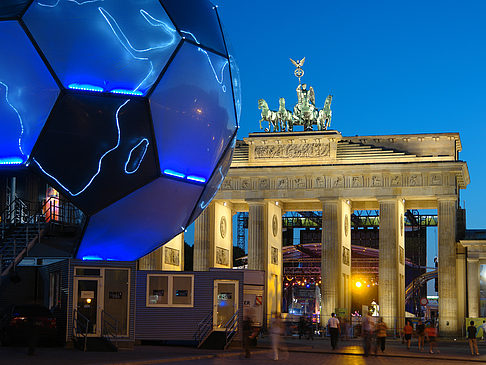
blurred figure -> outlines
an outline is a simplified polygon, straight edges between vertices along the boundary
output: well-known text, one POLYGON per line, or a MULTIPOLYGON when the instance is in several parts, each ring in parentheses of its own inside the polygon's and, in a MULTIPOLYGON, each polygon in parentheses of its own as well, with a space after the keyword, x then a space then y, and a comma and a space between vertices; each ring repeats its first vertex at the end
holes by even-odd
POLYGON ((371 344, 374 331, 374 325, 373 320, 369 312, 363 317, 362 322, 362 332, 363 340, 364 356, 368 356, 371 348, 371 344))
POLYGON ((410 321, 406 321, 406 324, 403 329, 404 338, 407 345, 407 349, 410 350, 412 333, 413 333, 413 328, 410 321))
POLYGON ((436 348, 436 344, 437 330, 433 323, 429 323, 426 327, 425 331, 425 335, 426 335, 429 342, 429 351, 432 355, 434 352, 434 348, 438 354, 439 353, 441 352, 436 348))
POLYGON ((424 350, 425 330, 425 326, 421 320, 419 320, 416 327, 416 331, 418 338, 418 346, 419 352, 423 351, 424 350))
POLYGON ((306 321, 306 327, 307 335, 307 339, 313 340, 314 334, 314 329, 312 317, 308 317, 306 321))
POLYGON ((470 352, 471 350, 471 355, 479 355, 478 349, 476 336, 477 332, 477 330, 474 324, 474 321, 470 321, 470 324, 467 328, 467 335, 469 344, 470 352))
POLYGON ((242 340, 243 348, 245 352, 245 358, 250 358, 251 355, 250 350, 251 337, 253 333, 253 329, 252 322, 250 316, 248 316, 244 318, 242 325, 242 340))
POLYGON ((331 346, 334 351, 337 347, 337 343, 340 330, 340 324, 338 319, 337 318, 335 313, 332 313, 331 316, 328 321, 328 329, 330 334, 331 340, 331 346))
POLYGON ((270 330, 271 338, 273 353, 273 359, 278 361, 279 357, 279 349, 281 338, 283 331, 283 325, 281 319, 281 314, 276 312, 275 317, 272 321, 270 330))
POLYGON ((381 350, 383 353, 385 349, 386 337, 387 333, 386 332, 388 328, 382 318, 383 317, 379 317, 377 325, 376 323, 376 338, 375 351, 375 355, 376 355, 378 351, 378 347, 379 345, 381 350))
POLYGON ((486 320, 483 320, 483 322, 481 326, 483 331, 482 338, 484 341, 486 338, 486 320))
POLYGON ((298 326, 299 339, 301 339, 304 334, 306 325, 306 322, 304 316, 301 316, 299 321, 298 326))

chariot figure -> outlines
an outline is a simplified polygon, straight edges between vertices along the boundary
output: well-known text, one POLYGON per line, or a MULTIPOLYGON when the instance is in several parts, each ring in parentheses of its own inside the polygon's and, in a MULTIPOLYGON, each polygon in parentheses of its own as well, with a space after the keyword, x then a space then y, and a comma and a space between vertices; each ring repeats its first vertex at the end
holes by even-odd
POLYGON ((303 125, 305 130, 312 130, 312 125, 316 124, 318 117, 318 110, 315 106, 315 94, 313 89, 311 86, 308 90, 306 84, 299 84, 296 90, 297 91, 298 101, 294 108, 293 115, 293 125, 303 125))

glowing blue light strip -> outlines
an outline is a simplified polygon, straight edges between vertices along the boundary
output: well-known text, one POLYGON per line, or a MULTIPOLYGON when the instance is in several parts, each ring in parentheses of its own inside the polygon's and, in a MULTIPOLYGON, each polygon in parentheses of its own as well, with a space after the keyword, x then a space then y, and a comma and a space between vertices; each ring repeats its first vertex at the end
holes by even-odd
POLYGON ((95 92, 104 92, 104 89, 101 87, 93 85, 87 84, 83 84, 73 83, 69 85, 68 84, 68 88, 76 90, 90 91, 95 92))
POLYGON ((24 132, 24 130, 23 121, 19 112, 10 102, 8 98, 9 88, 6 84, 0 81, 0 85, 4 86, 5 88, 5 99, 8 105, 14 110, 18 117, 21 129, 21 132, 18 141, 19 150, 22 155, 25 155, 22 149, 22 139, 24 132))
POLYGON ((188 176, 187 175, 187 180, 195 181, 196 182, 205 183, 206 181, 206 179, 204 178, 192 175, 188 176))
POLYGON ((97 256, 84 256, 83 255, 82 260, 97 260, 95 261, 104 260, 101 257, 97 256))
POLYGON ((162 172, 166 175, 179 178, 182 179, 186 179, 190 181, 201 183, 205 183, 206 181, 206 179, 205 178, 193 175, 187 175, 187 176, 184 174, 170 169, 166 169, 162 172))
POLYGON ((143 94, 142 92, 137 90, 135 91, 128 90, 122 89, 114 89, 110 91, 110 93, 128 95, 143 96, 143 94))
POLYGON ((127 160, 124 167, 125 173, 130 174, 132 174, 136 172, 140 166, 144 158, 148 148, 149 144, 149 142, 147 138, 143 138, 138 144, 131 149, 127 160), (131 156, 134 150, 139 147, 142 143, 146 143, 145 144, 144 150, 142 156, 139 161, 138 165, 136 167, 133 171, 129 171, 127 170, 127 166, 131 158, 131 156))
POLYGON ((10 158, 0 158, 0 165, 19 165, 23 163, 24 162, 23 159, 22 159, 18 157, 12 157, 10 158))
MULTIPOLYGON (((71 2, 80 6, 86 4, 99 2, 105 0, 84 0, 86 1, 79 0, 81 1, 75 0, 66 0, 67 2, 71 2)), ((54 3, 56 4, 44 4, 39 1, 39 2, 36 3, 40 6, 53 8, 57 6, 60 2, 62 0, 58 0, 54 3)))
POLYGON ((110 153, 118 148, 120 144, 120 139, 121 131, 120 133, 119 114, 120 110, 131 100, 128 99, 117 109, 115 117, 116 117, 117 134, 117 142, 115 146, 104 153, 101 157, 98 162, 98 170, 93 176, 85 187, 76 193, 72 192, 57 179, 46 171, 37 160, 33 159, 33 160, 45 174, 51 178, 55 181, 72 196, 77 196, 84 192, 91 184, 96 177, 101 171, 102 160, 110 153))
POLYGON ((169 169, 166 169, 162 172, 165 174, 169 176, 177 177, 182 179, 185 178, 186 175, 182 173, 177 172, 169 169))

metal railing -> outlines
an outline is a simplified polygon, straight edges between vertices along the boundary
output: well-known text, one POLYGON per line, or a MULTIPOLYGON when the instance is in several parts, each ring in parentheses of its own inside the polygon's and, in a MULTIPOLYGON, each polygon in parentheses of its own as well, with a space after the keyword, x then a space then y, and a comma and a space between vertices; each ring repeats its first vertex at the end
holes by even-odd
POLYGON ((101 312, 101 335, 106 338, 118 349, 118 337, 119 325, 119 321, 103 309, 101 312))
POLYGON ((206 316, 204 319, 199 322, 195 333, 193 337, 196 341, 199 347, 202 343, 212 331, 213 329, 213 311, 210 311, 206 316))
POLYGON ((87 343, 89 327, 89 319, 74 308, 73 312, 72 335, 74 341, 78 341, 79 338, 82 338, 83 342, 83 351, 86 352, 87 350, 87 343))
POLYGON ((237 310, 231 318, 225 325, 225 344, 224 348, 226 349, 229 345, 237 332, 238 332, 239 328, 239 310, 237 310))
POLYGON ((37 203, 27 202, 17 198, 8 205, 0 215, 0 276, 5 276, 28 254, 30 249, 39 241, 44 232, 45 224, 54 224, 64 227, 68 226, 81 225, 83 221, 84 217, 81 211, 72 204, 67 202, 60 202, 58 198, 51 197, 41 205, 37 203))
MULTIPOLYGON (((28 210, 27 205, 23 203, 19 198, 10 204, 14 210, 20 211, 13 214, 13 220, 6 224, 7 220, 2 220, 2 239, 0 242, 0 276, 5 276, 28 254, 30 249, 39 241, 44 231, 41 220, 37 214, 33 214, 27 215, 28 210)), ((13 212, 10 209, 6 211, 7 215, 13 212)))

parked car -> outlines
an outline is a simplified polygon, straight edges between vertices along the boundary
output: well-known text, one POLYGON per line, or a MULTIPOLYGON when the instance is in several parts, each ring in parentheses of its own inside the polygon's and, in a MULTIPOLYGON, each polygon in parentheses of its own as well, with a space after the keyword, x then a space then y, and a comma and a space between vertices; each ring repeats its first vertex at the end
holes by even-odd
POLYGON ((51 312, 45 306, 33 304, 27 305, 11 305, 4 311, 0 317, 0 340, 3 345, 18 344, 30 344, 33 342, 36 344, 40 343, 49 345, 58 343, 58 336, 56 324, 56 319, 51 312))

